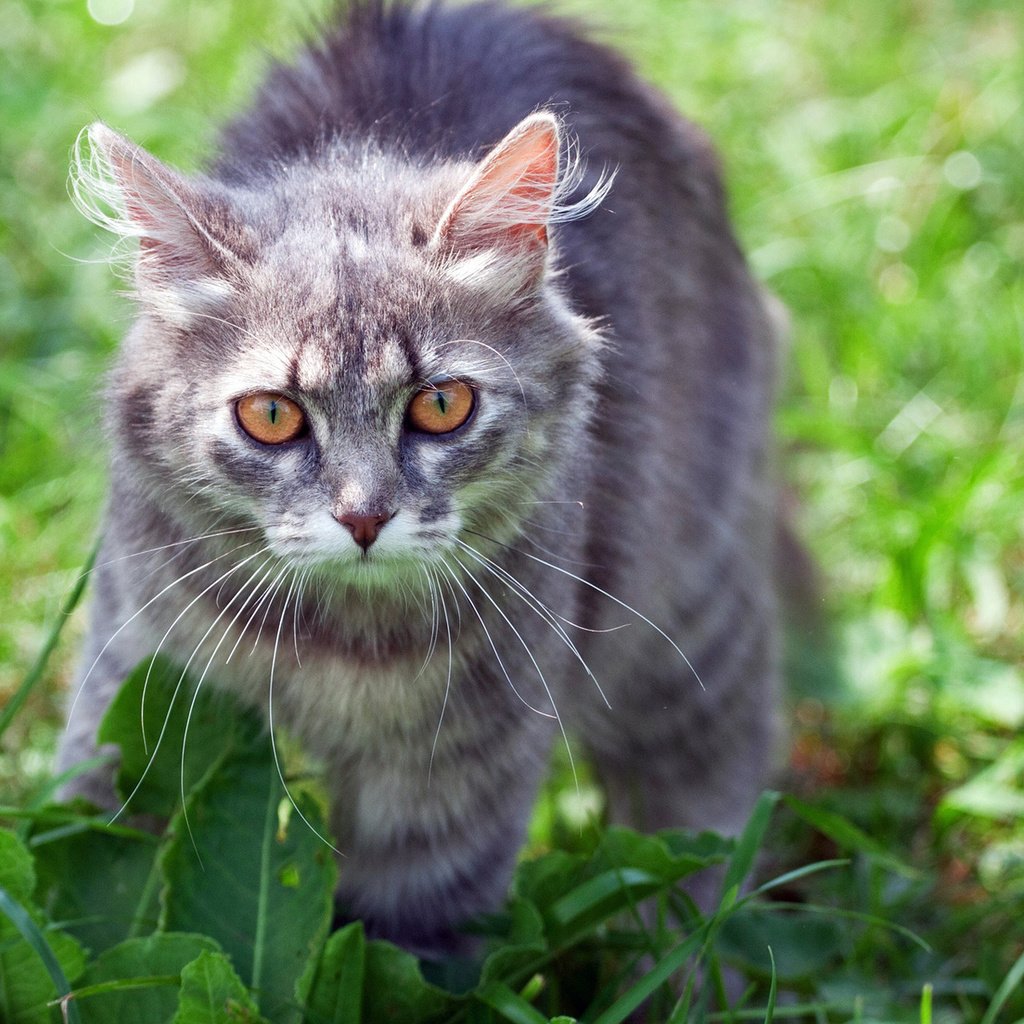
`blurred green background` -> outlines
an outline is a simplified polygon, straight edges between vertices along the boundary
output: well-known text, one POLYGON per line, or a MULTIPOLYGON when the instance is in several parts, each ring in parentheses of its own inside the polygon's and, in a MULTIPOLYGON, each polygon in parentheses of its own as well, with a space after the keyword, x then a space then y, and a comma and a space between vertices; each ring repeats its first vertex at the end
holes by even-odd
MULTIPOLYGON (((575 0, 558 7, 581 15, 623 50, 715 139, 724 159, 736 225, 758 276, 788 304, 795 325, 778 421, 795 516, 820 566, 833 633, 832 662, 804 657, 793 681, 790 787, 829 802, 927 872, 911 896, 914 918, 950 937, 944 963, 952 978, 969 957, 977 974, 997 979, 1024 946, 1024 676, 1024 548, 1020 531, 1024 493, 1024 277, 1024 4, 991 0, 575 0)), ((101 117, 174 165, 196 168, 225 117, 244 103, 272 56, 288 56, 326 6, 319 0, 221 2, 173 0, 0 0, 0 706, 23 679, 93 543, 104 495, 101 373, 132 312, 104 260, 111 243, 74 211, 65 191, 70 149, 82 126, 101 117)), ((29 707, 2 739, 0 803, 22 799, 45 779, 82 619, 78 611, 29 707)))

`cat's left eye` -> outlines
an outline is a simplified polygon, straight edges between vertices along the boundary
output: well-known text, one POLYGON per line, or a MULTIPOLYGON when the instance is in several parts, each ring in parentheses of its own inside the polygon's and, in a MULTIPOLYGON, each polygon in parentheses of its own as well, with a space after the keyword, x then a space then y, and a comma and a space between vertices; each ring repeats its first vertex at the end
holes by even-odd
POLYGON ((414 396, 408 408, 407 416, 408 424, 416 431, 432 434, 450 433, 468 421, 475 408, 475 397, 473 389, 462 381, 442 377, 433 381, 414 396))
POLYGON ((306 432, 306 419, 300 406, 283 395, 272 393, 259 393, 246 396, 239 400, 235 406, 238 423, 249 436, 262 444, 275 445, 296 439, 306 432))

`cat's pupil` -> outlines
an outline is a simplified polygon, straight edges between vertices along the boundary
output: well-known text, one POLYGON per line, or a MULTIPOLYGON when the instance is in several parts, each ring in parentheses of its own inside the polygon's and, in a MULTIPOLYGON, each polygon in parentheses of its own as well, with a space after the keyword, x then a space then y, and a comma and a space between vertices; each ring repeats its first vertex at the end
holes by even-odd
POLYGON ((278 406, 276 401, 271 401, 268 410, 268 416, 270 423, 276 425, 278 418, 278 406))
POLYGON ((439 412, 442 416, 446 414, 448 405, 447 395, 442 391, 436 392, 436 399, 435 399, 437 406, 439 412))

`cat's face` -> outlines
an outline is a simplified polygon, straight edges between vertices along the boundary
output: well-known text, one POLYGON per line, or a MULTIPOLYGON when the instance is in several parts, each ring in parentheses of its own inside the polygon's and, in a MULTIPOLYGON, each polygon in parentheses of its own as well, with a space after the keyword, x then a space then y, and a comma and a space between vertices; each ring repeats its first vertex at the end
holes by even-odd
MULTIPOLYGON (((571 315, 547 280, 547 227, 557 187, 557 130, 549 118, 534 137, 511 134, 471 177, 448 168, 425 181, 380 157, 354 169, 317 167, 270 184, 257 195, 204 197, 188 210, 188 222, 143 247, 137 288, 144 315, 126 344, 115 380, 115 431, 169 503, 224 512, 260 526, 270 551, 296 566, 321 566, 358 585, 400 584, 426 565, 457 552, 460 538, 513 538, 535 495, 565 461, 573 431, 584 430, 595 345, 590 329, 571 315), (528 217, 506 211, 517 185, 529 189, 528 217)), ((147 215, 166 221, 175 214, 147 197, 147 215)))

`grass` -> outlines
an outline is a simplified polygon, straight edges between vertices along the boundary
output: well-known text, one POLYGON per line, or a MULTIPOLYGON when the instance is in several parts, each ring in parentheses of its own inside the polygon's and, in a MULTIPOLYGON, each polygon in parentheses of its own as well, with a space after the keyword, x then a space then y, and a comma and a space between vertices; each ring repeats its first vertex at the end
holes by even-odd
MULTIPOLYGON (((924 1018, 923 986, 935 1021, 1019 1020, 1024 1014, 1020 979, 1024 912, 1024 546, 1020 527, 1024 495, 1024 211, 1024 161, 1024 9, 994 0, 832 0, 691 0, 606 0, 599 6, 571 3, 631 54, 716 141, 725 161, 736 224, 757 273, 789 306, 795 326, 777 422, 797 520, 821 568, 831 625, 830 658, 797 664, 791 685, 792 742, 785 788, 856 826, 915 871, 902 875, 860 856, 852 869, 803 880, 794 898, 895 921, 928 938, 929 952, 887 930, 838 918, 842 955, 805 995, 812 1004, 832 997, 860 1020, 924 1018)), ((0 695, 5 705, 29 672, 92 545, 105 491, 97 382, 130 312, 101 261, 105 242, 74 212, 64 190, 69 151, 80 127, 101 116, 174 164, 195 168, 221 119, 249 95, 269 51, 289 54, 318 5, 290 0, 211 4, 152 0, 119 25, 102 25, 71 0, 0 0, 4 72, 0 102, 0 695)), ((27 801, 45 782, 82 620, 79 610, 0 747, 0 803, 27 801)), ((789 810, 772 825, 771 856, 782 866, 831 857, 836 843, 789 810)), ((537 842, 574 842, 567 797, 555 781, 538 813, 537 842)), ((92 10, 113 10, 111 0, 93 0, 92 10)))

